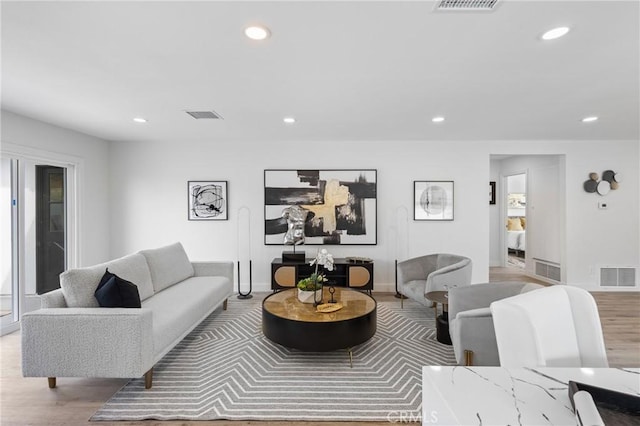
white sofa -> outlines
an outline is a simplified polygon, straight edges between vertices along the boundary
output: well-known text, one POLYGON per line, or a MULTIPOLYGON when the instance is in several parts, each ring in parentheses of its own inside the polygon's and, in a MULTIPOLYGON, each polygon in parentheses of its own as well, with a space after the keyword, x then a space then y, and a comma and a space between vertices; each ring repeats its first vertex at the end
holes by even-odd
POLYGON ((142 251, 103 264, 66 271, 60 275, 61 288, 42 295, 42 308, 23 315, 21 322, 22 334, 22 368, 24 377, 48 377, 50 388, 56 387, 56 377, 86 377, 131 378, 145 376, 145 387, 151 388, 153 366, 203 320, 221 305, 226 309, 227 299, 233 292, 233 262, 190 262, 181 244, 176 243, 165 247, 142 251), (101 308, 93 294, 107 268, 112 273, 137 285, 142 308, 101 308))

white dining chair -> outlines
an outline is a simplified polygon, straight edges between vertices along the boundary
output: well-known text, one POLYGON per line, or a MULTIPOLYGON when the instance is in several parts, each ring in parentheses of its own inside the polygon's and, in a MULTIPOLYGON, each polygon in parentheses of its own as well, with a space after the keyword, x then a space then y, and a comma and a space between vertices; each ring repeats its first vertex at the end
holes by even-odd
POLYGON ((588 291, 579 288, 562 285, 555 285, 493 302, 490 306, 494 324, 500 364, 505 367, 608 367, 608 363, 600 319, 594 298, 588 291))

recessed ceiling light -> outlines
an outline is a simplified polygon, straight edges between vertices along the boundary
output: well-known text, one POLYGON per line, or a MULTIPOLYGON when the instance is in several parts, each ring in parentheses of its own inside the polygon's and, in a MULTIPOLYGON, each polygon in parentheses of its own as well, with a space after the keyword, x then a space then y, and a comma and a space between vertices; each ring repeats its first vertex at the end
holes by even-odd
POLYGON ((140 117, 135 117, 137 118, 133 118, 133 121, 139 123, 145 123, 148 121, 144 118, 140 117))
POLYGON ((594 122, 598 120, 598 117, 596 116, 590 116, 583 118, 581 121, 585 123, 594 122))
POLYGON ((441 116, 435 116, 437 117, 433 117, 432 120, 433 123, 440 123, 446 120, 445 119, 445 118, 441 116))
POLYGON ((559 27, 548 31, 543 34, 542 37, 543 40, 551 40, 559 38, 565 35, 569 32, 569 28, 567 27, 559 27))
POLYGON ((250 26, 244 29, 245 35, 249 38, 255 40, 264 40, 270 36, 270 32, 267 27, 259 26, 250 26))
POLYGON ((283 122, 287 124, 292 124, 296 122, 296 119, 293 117, 285 117, 284 119, 283 117, 283 122))

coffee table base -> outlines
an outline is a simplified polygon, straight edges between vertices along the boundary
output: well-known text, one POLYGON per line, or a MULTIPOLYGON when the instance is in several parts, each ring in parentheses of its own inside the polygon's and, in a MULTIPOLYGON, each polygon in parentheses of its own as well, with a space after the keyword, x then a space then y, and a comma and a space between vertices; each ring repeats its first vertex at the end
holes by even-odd
POLYGON ((262 327, 264 335, 272 341, 286 347, 307 351, 321 352, 342 349, 348 349, 368 341, 376 332, 376 310, 364 316, 346 321, 334 322, 312 323, 308 322, 291 320, 273 315, 263 309, 262 316, 262 327))

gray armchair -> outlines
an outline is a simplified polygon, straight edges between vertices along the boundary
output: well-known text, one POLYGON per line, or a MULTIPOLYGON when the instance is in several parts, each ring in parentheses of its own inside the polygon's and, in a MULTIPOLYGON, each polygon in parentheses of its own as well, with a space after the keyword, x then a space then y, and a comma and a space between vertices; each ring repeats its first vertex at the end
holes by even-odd
POLYGON ((445 290, 457 287, 471 285, 472 262, 469 258, 458 255, 440 253, 442 254, 432 254, 414 258, 398 263, 398 292, 403 295, 426 306, 430 306, 433 304, 425 298, 425 294, 432 291, 445 290))
POLYGON ((459 365, 498 366, 500 365, 493 321, 490 306, 492 302, 540 288, 543 286, 537 284, 520 282, 502 282, 498 283, 491 283, 477 284, 461 288, 454 288, 449 291, 449 329, 456 359, 459 365))

